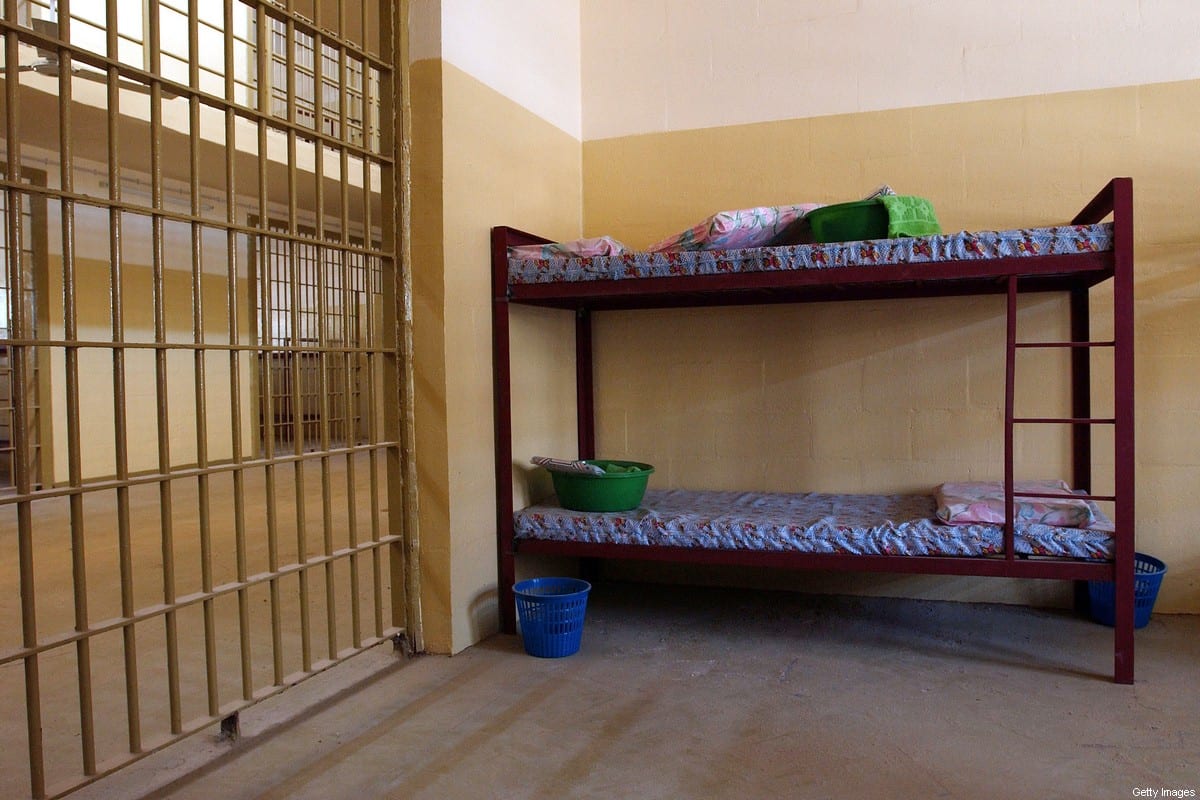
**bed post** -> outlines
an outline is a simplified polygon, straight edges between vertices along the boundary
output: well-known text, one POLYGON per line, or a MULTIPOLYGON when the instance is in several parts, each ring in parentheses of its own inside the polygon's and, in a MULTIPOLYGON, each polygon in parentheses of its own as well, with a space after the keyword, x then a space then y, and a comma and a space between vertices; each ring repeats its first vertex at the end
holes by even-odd
MULTIPOLYGON (((1075 346, 1070 349, 1071 399, 1071 417, 1075 419, 1089 419, 1092 415, 1091 388, 1091 361, 1090 294, 1087 287, 1073 288, 1069 294, 1069 314, 1070 340, 1075 346)), ((1071 428, 1072 462, 1072 488, 1092 493, 1092 425, 1076 423, 1071 428)), ((1088 581, 1076 580, 1074 584, 1074 606, 1077 613, 1086 615, 1089 602, 1088 581)))
POLYGON ((1134 680, 1135 523, 1134 376, 1134 243, 1132 179, 1127 177, 1114 178, 1072 221, 1073 225, 1084 225, 1100 222, 1111 212, 1113 220, 1113 337, 1115 547, 1114 564, 1114 679, 1116 683, 1132 684, 1134 680))
POLYGON ((507 228, 495 227, 491 235, 492 261, 492 331, 495 476, 497 524, 498 594, 501 629, 506 634, 516 634, 515 604, 512 588, 515 581, 515 557, 513 547, 513 469, 512 465, 510 355, 507 250, 507 228))
POLYGON ((578 457, 582 459, 595 458, 594 402, 593 375, 592 334, 591 311, 586 308, 579 308, 576 313, 576 381, 578 457))
POLYGON ((1114 401, 1115 415, 1114 448, 1116 516, 1114 675, 1115 682, 1131 684, 1134 680, 1135 521, 1134 382, 1134 243, 1132 182, 1130 178, 1115 178, 1112 183, 1114 254, 1114 401))

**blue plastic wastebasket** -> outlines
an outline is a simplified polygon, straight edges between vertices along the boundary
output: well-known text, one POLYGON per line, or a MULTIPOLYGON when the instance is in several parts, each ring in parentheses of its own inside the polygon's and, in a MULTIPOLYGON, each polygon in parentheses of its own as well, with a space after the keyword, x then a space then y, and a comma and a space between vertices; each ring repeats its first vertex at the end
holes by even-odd
MULTIPOLYGON (((1164 562, 1151 556, 1135 552, 1135 601, 1134 628, 1142 628, 1148 624, 1157 595, 1167 568, 1164 562)), ((1111 627, 1115 625, 1115 596, 1114 583, 1110 581, 1089 581, 1089 598, 1090 614, 1095 621, 1111 627)))
POLYGON ((544 658, 556 658, 572 655, 580 649, 588 594, 591 587, 587 581, 573 578, 543 577, 518 582, 513 587, 524 646, 529 655, 544 658))

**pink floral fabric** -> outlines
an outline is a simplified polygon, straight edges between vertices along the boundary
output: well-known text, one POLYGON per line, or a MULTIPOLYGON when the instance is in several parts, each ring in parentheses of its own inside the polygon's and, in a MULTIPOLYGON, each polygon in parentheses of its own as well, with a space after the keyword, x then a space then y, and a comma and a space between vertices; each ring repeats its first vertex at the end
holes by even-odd
MULTIPOLYGON (((1107 526, 1107 521, 1093 503, 1083 498, 1060 498, 1020 497, 1018 493, 1049 494, 1083 494, 1072 490, 1063 480, 1014 482, 1014 523, 1035 523, 1060 527, 1087 528, 1107 526)), ((999 482, 959 482, 942 484, 935 491, 937 506, 936 515, 939 520, 950 525, 960 525, 981 523, 1004 524, 1006 516, 1004 486, 999 482)))
POLYGON ((688 229, 651 246, 646 252, 679 252, 683 251, 751 248, 798 243, 798 239, 789 235, 791 226, 822 204, 808 203, 770 207, 761 207, 719 212, 688 229))
POLYGON ((628 252, 627 248, 620 242, 609 236, 586 238, 563 242, 533 245, 523 245, 510 247, 508 253, 510 258, 526 259, 524 258, 542 259, 566 256, 587 257, 620 255, 628 252))

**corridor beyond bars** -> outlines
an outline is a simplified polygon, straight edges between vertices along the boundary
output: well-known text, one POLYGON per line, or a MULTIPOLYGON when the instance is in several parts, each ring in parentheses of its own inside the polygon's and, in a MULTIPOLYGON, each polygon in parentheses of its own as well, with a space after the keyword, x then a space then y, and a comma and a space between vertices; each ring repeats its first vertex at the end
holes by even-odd
POLYGON ((236 712, 379 642, 420 637, 415 612, 406 601, 402 419, 396 235, 393 4, 379 0, 58 0, 6 0, 3 13, 2 122, 3 325, 0 334, 0 425, 7 420, 0 449, 0 538, 7 552, 0 568, 0 700, 6 708, 0 796, 57 797, 194 732, 236 729, 236 712))

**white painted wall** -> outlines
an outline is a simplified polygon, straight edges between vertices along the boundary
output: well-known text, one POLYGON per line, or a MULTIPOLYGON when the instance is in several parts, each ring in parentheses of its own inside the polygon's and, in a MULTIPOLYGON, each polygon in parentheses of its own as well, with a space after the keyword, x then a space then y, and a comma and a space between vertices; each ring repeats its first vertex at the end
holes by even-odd
POLYGON ((584 50, 582 59, 583 133, 584 140, 787 119, 1200 78, 1200 3, 1195 0, 580 0, 584 50))
MULTIPOLYGON (((432 37, 425 33, 412 36, 412 59, 438 56, 576 138, 581 139, 581 61, 580 0, 441 0, 440 33, 440 53, 428 42, 432 37)), ((419 0, 413 6, 413 15, 419 22, 433 0, 419 0)), ((429 31, 431 27, 426 20, 420 31, 429 31)))

